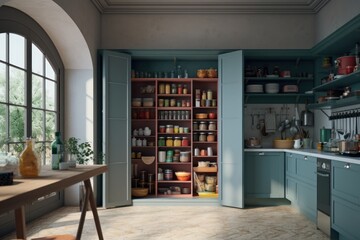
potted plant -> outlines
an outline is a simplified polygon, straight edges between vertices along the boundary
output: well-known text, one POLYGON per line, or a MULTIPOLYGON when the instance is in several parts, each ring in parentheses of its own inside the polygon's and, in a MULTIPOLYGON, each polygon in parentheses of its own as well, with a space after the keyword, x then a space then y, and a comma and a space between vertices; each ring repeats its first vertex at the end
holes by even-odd
POLYGON ((87 164, 93 160, 94 158, 93 156, 94 152, 90 143, 86 141, 81 143, 80 143, 78 138, 72 137, 69 138, 69 139, 65 141, 64 145, 65 149, 65 151, 68 155, 68 160, 72 166, 72 164, 87 164))

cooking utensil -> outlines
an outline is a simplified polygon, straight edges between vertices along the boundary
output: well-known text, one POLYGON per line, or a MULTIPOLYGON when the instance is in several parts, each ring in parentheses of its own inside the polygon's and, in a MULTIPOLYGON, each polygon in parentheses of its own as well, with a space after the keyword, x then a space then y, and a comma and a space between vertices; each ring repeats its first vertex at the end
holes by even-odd
POLYGON ((293 136, 297 134, 298 133, 298 129, 295 125, 295 120, 296 122, 295 117, 293 117, 293 118, 290 129, 289 130, 291 135, 293 135, 293 136))

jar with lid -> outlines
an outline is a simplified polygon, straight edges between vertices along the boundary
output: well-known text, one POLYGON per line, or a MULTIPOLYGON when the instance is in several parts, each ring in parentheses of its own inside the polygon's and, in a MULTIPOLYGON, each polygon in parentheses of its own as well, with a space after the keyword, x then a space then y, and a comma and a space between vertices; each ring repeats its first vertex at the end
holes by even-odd
POLYGON ((166 142, 165 144, 165 138, 163 137, 159 137, 158 141, 158 145, 159 147, 164 146, 165 146, 166 142))
POLYGON ((159 94, 164 94, 165 92, 165 84, 161 83, 160 85, 159 83, 159 94))
POLYGON ((180 147, 182 143, 180 137, 175 137, 175 139, 173 143, 174 146, 176 147, 180 147))
POLYGON ((194 131, 199 130, 199 126, 198 122, 193 122, 193 129, 194 131))
POLYGON ((176 84, 172 83, 174 84, 171 84, 171 94, 176 94, 177 92, 177 88, 176 84))
POLYGON ((182 139, 181 146, 189 146, 189 141, 187 137, 183 137, 182 139))
POLYGON ((188 94, 188 91, 187 84, 184 84, 183 89, 183 94, 188 94))
POLYGON ((215 131, 216 129, 216 123, 214 122, 209 122, 208 129, 208 130, 215 131))
MULTIPOLYGON (((164 99, 164 103, 163 106, 165 107, 169 107, 170 102, 169 99, 164 99)), ((159 105, 159 107, 160 107, 160 106, 159 105)))
POLYGON ((158 106, 160 107, 164 107, 164 98, 163 100, 162 98, 158 100, 158 106))
POLYGON ((195 142, 199 141, 199 134, 196 132, 194 132, 193 135, 193 141, 195 142))
POLYGON ((199 141, 202 142, 206 142, 207 140, 206 134, 203 132, 202 131, 199 135, 199 141))
POLYGON ((164 179, 167 180, 172 180, 173 178, 173 171, 170 169, 165 169, 164 172, 164 179))
POLYGON ((214 142, 215 141, 215 137, 214 133, 208 133, 207 138, 207 142, 214 142))
POLYGON ((202 100, 206 100, 207 96, 206 91, 203 91, 202 94, 201 100, 202 98, 202 100))
POLYGON ((176 125, 174 127, 174 132, 175 134, 179 133, 179 127, 180 126, 176 125))
POLYGON ((171 137, 167 137, 166 142, 166 146, 168 147, 172 147, 174 144, 173 138, 171 137))
POLYGON ((168 133, 173 134, 174 132, 174 126, 172 125, 166 125, 166 133, 168 133))
POLYGON ((182 84, 178 84, 177 92, 178 94, 182 94, 183 92, 183 88, 182 84))
POLYGON ((170 102, 170 107, 175 107, 176 105, 176 99, 171 99, 170 102))
POLYGON ((166 130, 164 125, 160 125, 159 128, 159 132, 161 133, 165 133, 166 131, 166 130))
POLYGON ((213 94, 212 90, 208 89, 210 90, 207 90, 207 100, 212 100, 213 96, 213 94))
POLYGON ((170 94, 171 92, 171 86, 168 82, 165 86, 165 94, 170 94))
POLYGON ((208 130, 208 127, 206 122, 200 122, 199 126, 199 130, 205 131, 203 130, 208 130))

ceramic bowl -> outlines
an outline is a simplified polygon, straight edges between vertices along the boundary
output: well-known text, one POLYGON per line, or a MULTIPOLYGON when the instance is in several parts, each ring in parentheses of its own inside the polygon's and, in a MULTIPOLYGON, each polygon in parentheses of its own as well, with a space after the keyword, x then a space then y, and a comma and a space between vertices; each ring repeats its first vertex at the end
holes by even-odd
POLYGON ((178 180, 181 181, 186 181, 190 180, 191 174, 190 172, 175 172, 175 174, 178 180))
POLYGON ((132 196, 135 197, 144 197, 148 195, 148 188, 132 188, 132 196))

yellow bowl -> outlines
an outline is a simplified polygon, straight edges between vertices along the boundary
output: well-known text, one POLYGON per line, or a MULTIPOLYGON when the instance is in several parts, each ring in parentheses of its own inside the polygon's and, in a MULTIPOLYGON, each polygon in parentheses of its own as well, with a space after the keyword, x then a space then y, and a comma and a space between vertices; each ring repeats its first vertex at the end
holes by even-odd
POLYGON ((190 180, 191 174, 190 172, 175 172, 175 174, 178 180, 181 181, 186 181, 190 180))

